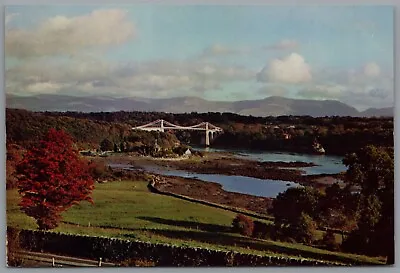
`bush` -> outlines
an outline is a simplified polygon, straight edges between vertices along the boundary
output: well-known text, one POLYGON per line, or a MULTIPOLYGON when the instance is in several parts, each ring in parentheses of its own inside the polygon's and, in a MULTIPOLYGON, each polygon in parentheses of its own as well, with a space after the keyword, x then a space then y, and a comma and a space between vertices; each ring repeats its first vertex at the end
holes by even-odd
MULTIPOLYGON (((131 240, 124 240, 112 238, 96 237, 81 235, 66 234, 33 230, 20 230, 20 244, 23 249, 39 252, 41 251, 60 255, 71 256, 97 260, 101 256, 104 262, 110 262, 119 264, 123 266, 154 266, 177 266, 248 266, 269 265, 273 266, 292 265, 334 265, 327 260, 333 259, 330 254, 314 253, 310 253, 305 258, 292 258, 269 255, 262 256, 249 254, 244 254, 236 252, 184 246, 176 246, 131 240), (309 260, 309 258, 317 259, 320 261, 309 260)), ((341 258, 337 257, 339 261, 356 265, 371 264, 366 261, 357 261, 345 257, 341 258)), ((289 254, 298 255, 297 249, 286 253, 289 254)), ((11 231, 18 231, 12 228, 7 228, 7 233, 11 231)))
POLYGON ((131 259, 126 260, 121 263, 120 266, 127 267, 152 267, 156 266, 155 262, 150 260, 144 259, 135 259, 131 258, 131 259))
POLYGON ((348 252, 359 254, 366 254, 367 251, 369 247, 368 242, 368 237, 359 230, 358 229, 353 231, 352 231, 342 243, 342 247, 343 251, 348 252))
POLYGON ((7 265, 13 267, 17 267, 22 265, 22 259, 16 256, 16 252, 22 250, 20 244, 20 238, 19 231, 14 229, 7 229, 7 237, 6 241, 7 251, 7 265))
POLYGON ((339 250, 339 245, 336 241, 335 235, 333 231, 329 230, 324 234, 324 235, 322 239, 322 243, 328 250, 335 251, 339 250))
POLYGON ((252 237, 264 239, 270 239, 272 236, 273 238, 273 225, 268 224, 258 221, 254 221, 254 226, 253 230, 252 237))
POLYGON ((94 180, 107 178, 111 175, 110 171, 110 169, 107 165, 107 164, 101 161, 93 161, 90 166, 90 167, 89 171, 94 180))
POLYGON ((254 224, 252 219, 242 214, 238 214, 234 219, 232 223, 232 230, 246 236, 250 236, 253 234, 254 224))
POLYGON ((311 244, 313 241, 315 236, 316 228, 316 224, 313 220, 308 214, 302 213, 301 214, 296 223, 295 224, 290 226, 288 232, 292 238, 293 238, 298 242, 307 244, 311 244))
POLYGON ((189 146, 185 145, 181 145, 177 147, 175 147, 171 150, 176 154, 180 155, 180 156, 184 155, 184 154, 188 148, 190 148, 189 146))

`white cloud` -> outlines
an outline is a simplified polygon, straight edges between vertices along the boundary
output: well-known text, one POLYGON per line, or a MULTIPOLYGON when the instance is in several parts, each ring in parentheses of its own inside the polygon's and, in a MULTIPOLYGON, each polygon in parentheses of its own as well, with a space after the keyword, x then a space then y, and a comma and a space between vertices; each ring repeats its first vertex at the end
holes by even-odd
POLYGON ((181 76, 186 75, 192 78, 203 81, 236 81, 252 79, 255 77, 255 71, 253 71, 241 66, 220 65, 215 63, 196 61, 177 61, 159 60, 161 61, 156 61, 134 64, 134 63, 123 65, 116 69, 116 74, 122 77, 145 75, 149 74, 164 75, 170 75, 181 76))
POLYGON ((381 94, 370 94, 376 92, 368 89, 363 89, 362 92, 353 92, 353 90, 350 90, 344 94, 341 100, 342 101, 352 106, 357 108, 359 110, 364 110, 371 107, 376 108, 380 108, 394 106, 393 96, 393 92, 389 90, 381 90, 377 91, 381 94))
POLYGON ((284 39, 274 44, 266 46, 265 49, 270 50, 291 50, 295 49, 299 47, 299 43, 295 40, 289 39, 284 39))
POLYGON ((385 99, 391 95, 389 90, 386 90, 382 88, 371 88, 368 93, 371 97, 373 97, 381 99, 385 99))
POLYGON ((48 19, 32 29, 12 29, 6 30, 5 37, 5 55, 20 58, 25 58, 64 54, 72 54, 85 49, 92 49, 99 46, 104 47, 121 44, 133 37, 135 33, 135 28, 133 24, 127 20, 127 12, 117 9, 110 9, 106 10, 96 10, 89 14, 75 17, 56 16, 48 19))
POLYGON ((346 87, 341 85, 317 85, 309 87, 308 87, 298 91, 297 95, 304 98, 315 99, 340 99, 344 93, 344 92, 348 91, 346 87))
POLYGON ((249 47, 236 47, 224 45, 217 43, 205 48, 199 57, 202 58, 209 58, 225 56, 238 55, 243 55, 248 54, 254 52, 256 52, 256 50, 249 47))
POLYGON ((229 46, 217 43, 210 46, 204 49, 200 56, 200 57, 205 58, 225 56, 232 55, 239 55, 256 54, 272 50, 293 50, 297 49, 300 45, 296 40, 290 39, 284 39, 275 43, 260 47, 248 46, 239 47, 229 46))
POLYGON ((211 46, 206 48, 203 53, 203 55, 209 56, 210 55, 222 55, 231 54, 239 52, 239 50, 232 48, 219 44, 215 44, 211 46))
POLYGON ((125 64, 109 63, 99 60, 78 56, 71 59, 54 61, 41 59, 32 59, 27 61, 22 65, 7 69, 5 75, 7 86, 5 92, 19 95, 48 92, 58 92, 63 94, 76 95, 86 94, 90 95, 111 94, 121 96, 133 96, 156 97, 168 93, 172 96, 186 95, 207 92, 205 91, 221 89, 222 83, 255 79, 255 72, 239 66, 217 65, 212 63, 193 61, 157 61, 125 64))
POLYGON ((205 74, 206 75, 210 75, 216 72, 216 70, 213 66, 207 65, 205 66, 201 68, 200 67, 199 73, 205 74))
POLYGON ((260 88, 257 93, 266 97, 269 96, 283 96, 283 97, 289 94, 289 91, 285 88, 281 86, 277 86, 273 85, 273 86, 268 85, 260 88))
POLYGON ((258 80, 264 82, 273 82, 292 83, 290 84, 308 82, 312 80, 311 70, 310 66, 307 64, 302 56, 296 53, 293 53, 283 59, 275 59, 270 62, 269 65, 264 67, 258 74, 258 80))
POLYGON ((326 98, 337 98, 341 101, 362 110, 371 107, 381 108, 393 105, 394 91, 394 81, 392 68, 390 67, 381 68, 374 62, 370 62, 355 68, 341 70, 332 68, 316 69, 313 75, 313 81, 316 85, 325 86, 339 86, 343 87, 340 97, 334 95, 340 92, 334 92, 334 89, 328 90, 327 96, 324 97, 325 90, 316 90, 312 85, 308 89, 310 90, 301 90, 298 95, 298 96, 326 98))
POLYGON ((25 88, 27 92, 34 94, 40 93, 43 94, 53 94, 58 92, 63 86, 63 85, 59 83, 49 82, 34 82, 36 83, 28 84, 25 88))
POLYGON ((5 25, 6 25, 12 21, 12 19, 13 19, 17 16, 19 16, 19 13, 8 13, 10 14, 6 14, 5 17, 5 25))
POLYGON ((380 75, 381 71, 380 67, 376 63, 372 62, 367 64, 364 67, 364 74, 369 77, 376 77, 380 75))

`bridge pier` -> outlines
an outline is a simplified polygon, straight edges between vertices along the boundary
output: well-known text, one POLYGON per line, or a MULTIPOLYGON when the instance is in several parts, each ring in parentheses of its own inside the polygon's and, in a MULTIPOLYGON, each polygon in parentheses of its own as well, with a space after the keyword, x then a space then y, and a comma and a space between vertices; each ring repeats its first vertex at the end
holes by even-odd
POLYGON ((161 119, 161 125, 160 123, 161 130, 159 131, 164 132, 164 121, 165 120, 161 119))
POLYGON ((208 122, 206 122, 205 125, 205 130, 206 128, 205 132, 206 134, 205 139, 205 143, 206 147, 210 146, 210 139, 209 135, 208 122))
POLYGON ((210 146, 210 142, 214 139, 214 134, 215 134, 219 131, 215 131, 215 129, 209 129, 209 124, 207 121, 205 124, 205 143, 206 147, 210 146))

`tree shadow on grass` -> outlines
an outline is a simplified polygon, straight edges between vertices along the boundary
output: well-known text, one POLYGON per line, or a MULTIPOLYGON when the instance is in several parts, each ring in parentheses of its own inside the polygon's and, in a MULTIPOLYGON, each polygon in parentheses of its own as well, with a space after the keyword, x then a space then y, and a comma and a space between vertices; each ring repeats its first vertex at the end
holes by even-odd
POLYGON ((341 257, 333 253, 320 253, 307 251, 305 250, 288 247, 281 245, 276 245, 271 242, 265 241, 261 241, 257 239, 243 237, 224 233, 220 233, 203 231, 188 231, 176 230, 154 229, 150 229, 146 230, 153 234, 173 239, 179 239, 189 241, 196 241, 204 243, 227 246, 232 246, 261 251, 265 251, 284 254, 286 255, 306 257, 316 259, 336 261, 351 263, 355 261, 353 258, 341 257))
POLYGON ((192 221, 176 220, 166 219, 155 217, 150 217, 145 216, 141 217, 137 217, 137 219, 144 220, 166 225, 183 227, 193 229, 210 232, 231 232, 231 227, 222 225, 215 224, 201 223, 192 221))
POLYGON ((251 238, 242 237, 224 233, 205 231, 187 231, 177 230, 155 229, 149 229, 148 231, 156 235, 167 237, 173 239, 177 239, 197 241, 205 243, 220 245, 229 246, 234 246, 263 251, 270 250, 278 250, 282 251, 281 247, 276 247, 272 246, 265 244, 256 241, 251 238))

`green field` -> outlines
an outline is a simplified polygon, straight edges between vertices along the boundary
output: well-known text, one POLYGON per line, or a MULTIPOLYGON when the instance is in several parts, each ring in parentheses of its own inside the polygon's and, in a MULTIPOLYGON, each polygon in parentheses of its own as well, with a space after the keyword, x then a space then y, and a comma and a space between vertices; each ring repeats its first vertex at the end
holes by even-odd
MULTIPOLYGON (((63 223, 55 230, 63 232, 107 236, 125 239, 134 239, 151 242, 159 242, 180 245, 203 247, 225 250, 233 250, 245 253, 263 254, 272 253, 278 255, 291 256, 314 257, 317 253, 324 260, 330 260, 363 261, 377 263, 383 263, 378 258, 331 252, 299 244, 295 244, 250 238, 230 232, 230 225, 236 214, 232 212, 153 193, 148 190, 146 182, 121 181, 102 184, 96 184, 96 188, 93 193, 94 205, 85 202, 75 206, 63 214, 63 223)), ((18 205, 19 196, 16 190, 7 190, 7 225, 20 228, 36 229, 34 220, 28 217, 19 210, 18 205)))

